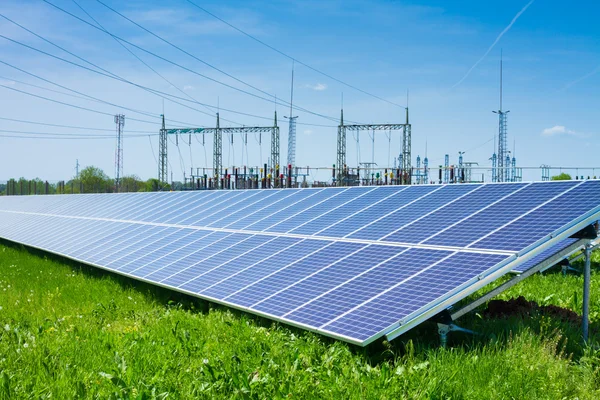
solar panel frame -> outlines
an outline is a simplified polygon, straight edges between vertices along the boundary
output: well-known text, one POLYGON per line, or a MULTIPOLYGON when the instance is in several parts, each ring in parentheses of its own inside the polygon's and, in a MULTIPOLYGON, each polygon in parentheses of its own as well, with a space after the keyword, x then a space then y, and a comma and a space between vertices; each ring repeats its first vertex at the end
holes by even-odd
MULTIPOLYGON (((277 320, 313 331, 361 345, 365 345, 369 343, 382 335, 386 335, 392 339, 398 332, 407 330, 431 312, 433 308, 440 307, 448 301, 464 295, 483 281, 501 276, 508 269, 508 265, 522 262, 535 253, 555 242, 563 238, 570 232, 579 229, 589 222, 593 222, 600 217, 600 205, 564 225, 542 238, 516 253, 512 252, 498 251, 486 249, 475 249, 469 250, 464 248, 449 246, 434 246, 425 244, 409 245, 413 249, 427 249, 443 251, 446 250, 454 254, 458 251, 486 254, 504 254, 509 253, 513 254, 506 263, 501 263, 491 268, 476 281, 472 280, 463 284, 456 290, 448 293, 435 304, 431 305, 431 308, 424 309, 420 309, 406 318, 398 324, 385 329, 367 340, 360 340, 346 335, 333 333, 318 327, 310 326, 285 318, 280 318, 269 313, 252 308, 252 304, 248 307, 228 301, 227 297, 223 298, 213 297, 207 294, 207 290, 200 291, 200 294, 181 288, 176 288, 171 285, 165 285, 162 281, 158 282, 146 278, 150 275, 140 277, 130 273, 109 268, 100 264, 99 260, 94 261, 82 260, 81 255, 74 257, 67 254, 60 254, 70 258, 95 266, 99 268, 118 273, 155 284, 214 301, 236 308, 277 320)), ((117 220, 110 218, 85 218, 47 213, 39 213, 39 214, 23 212, 22 214, 27 222, 27 229, 19 229, 20 232, 28 232, 42 221, 48 221, 48 219, 61 219, 65 220, 86 221, 84 231, 89 231, 94 224, 101 221, 108 226, 114 226, 112 223, 123 224, 123 229, 116 229, 120 232, 124 230, 128 232, 131 230, 139 234, 144 231, 143 226, 152 226, 170 230, 173 229, 189 229, 193 231, 209 232, 206 236, 217 234, 227 237, 238 234, 262 235, 276 238, 266 241, 269 243, 279 237, 292 239, 297 241, 286 249, 288 249, 301 243, 314 240, 329 243, 325 246, 329 246, 337 242, 362 243, 366 244, 365 248, 367 248, 375 242, 367 240, 358 240, 343 239, 332 237, 326 237, 315 235, 307 237, 305 235, 283 234, 268 232, 263 232, 249 231, 242 229, 212 229, 200 226, 185 226, 174 224, 167 224, 150 222, 123 220, 117 220), (32 214, 36 214, 31 219, 32 214)), ((138 216, 146 215, 152 210, 163 208, 165 204, 170 204, 177 200, 177 196, 168 196, 167 202, 153 202, 152 205, 143 204, 143 195, 136 199, 133 195, 131 198, 123 198, 121 204, 130 203, 131 209, 136 210, 138 216), (147 210, 149 206, 151 210, 147 210)), ((76 198, 72 200, 69 199, 65 201, 59 200, 42 201, 43 205, 35 209, 56 210, 68 211, 70 209, 75 208, 82 203, 81 198, 76 198)), ((406 244, 399 243, 386 243, 385 246, 393 246, 400 247, 406 244)), ((46 247, 36 247, 36 245, 31 245, 42 250, 54 252, 53 250, 46 247)), ((326 199, 315 203, 319 204, 330 198, 343 192, 341 191, 332 196, 326 196, 326 199)), ((6 236, 4 227, 0 226, 0 236, 6 236)), ((230 259, 228 262, 219 265, 212 269, 216 270, 231 261, 230 259)), ((76 235, 77 229, 69 231, 71 235, 76 235)), ((12 225, 18 225, 18 218, 13 220, 12 225)), ((101 240, 93 241, 98 246, 100 242, 106 243, 101 240)), ((75 197, 90 196, 88 195, 68 195, 75 197)), ((74 246, 66 246, 65 250, 70 250, 74 246)), ((433 211, 434 212, 444 207, 444 204, 433 211)), ((311 194, 308 198, 321 192, 321 191, 311 194)), ((4 211, 0 210, 1 216, 7 213, 4 211)), ((354 200, 350 200, 343 204, 351 203, 354 200)), ((82 254, 76 251, 71 254, 82 254)), ((410 190, 410 186, 402 190, 410 190)), ((35 203, 32 199, 28 204, 35 203)), ((113 242, 118 239, 113 239, 108 242, 113 242)), ((328 268, 332 265, 327 265, 324 269, 328 268)), ((324 214, 318 214, 323 215, 329 213, 327 210, 324 214)), ((292 214, 297 215, 303 211, 292 214)), ((514 218, 512 222, 520 218, 514 218)), ((181 249, 175 249, 172 253, 181 249)), ((186 285, 186 281, 181 285, 186 285)), ((433 189, 434 192, 439 189, 433 189)), ((300 199, 298 203, 303 202, 300 199)), ((341 221, 337 221, 334 225, 341 221)), ((180 195, 184 197, 187 195, 180 195)))

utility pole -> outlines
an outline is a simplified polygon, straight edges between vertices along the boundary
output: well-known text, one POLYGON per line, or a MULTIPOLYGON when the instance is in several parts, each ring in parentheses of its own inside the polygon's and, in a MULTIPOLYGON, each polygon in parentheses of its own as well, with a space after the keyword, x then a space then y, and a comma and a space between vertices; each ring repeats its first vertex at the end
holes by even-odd
POLYGON ((125 122, 125 116, 122 114, 118 114, 113 118, 116 124, 117 136, 117 141, 115 157, 115 186, 117 193, 120 188, 121 179, 123 174, 123 130, 125 122))
POLYGON ((77 158, 76 161, 76 180, 79 180, 79 162, 77 158))
POLYGON ((159 183, 164 184, 168 184, 168 163, 167 140, 167 132, 165 124, 165 117, 162 113, 162 126, 159 133, 159 149, 158 172, 158 179, 159 183))

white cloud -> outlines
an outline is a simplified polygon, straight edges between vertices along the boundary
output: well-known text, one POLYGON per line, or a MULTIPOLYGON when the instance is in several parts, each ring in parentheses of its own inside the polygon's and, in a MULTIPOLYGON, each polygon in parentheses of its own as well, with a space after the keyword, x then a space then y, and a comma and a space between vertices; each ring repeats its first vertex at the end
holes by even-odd
POLYGON ((304 130, 303 134, 304 132, 304 134, 309 136, 312 135, 313 131, 311 130, 304 130))
POLYGON ((542 136, 548 136, 567 135, 576 135, 576 132, 571 130, 566 129, 566 127, 557 125, 551 128, 547 128, 542 131, 542 136))
POLYGON ((194 90, 194 87, 190 85, 185 85, 183 88, 184 91, 194 90))
POLYGON ((309 88, 316 91, 322 91, 326 90, 328 86, 326 84, 320 83, 315 84, 317 85, 312 85, 308 84, 304 86, 308 88, 309 88))

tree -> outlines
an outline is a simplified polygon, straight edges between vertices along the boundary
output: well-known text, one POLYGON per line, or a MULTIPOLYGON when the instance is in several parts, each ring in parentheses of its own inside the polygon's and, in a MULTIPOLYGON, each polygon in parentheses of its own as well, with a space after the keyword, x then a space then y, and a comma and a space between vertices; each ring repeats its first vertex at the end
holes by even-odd
POLYGON ((158 179, 154 178, 149 178, 145 183, 145 191, 149 192, 154 191, 169 191, 170 189, 170 185, 166 183, 161 183, 158 179))
POLYGON ((104 172, 103 170, 97 167, 89 166, 80 171, 79 179, 83 186, 83 193, 105 192, 112 187, 113 182, 104 172))
POLYGON ((566 180, 572 180, 572 176, 568 174, 563 172, 558 175, 554 176, 553 175, 551 179, 555 181, 566 180))
POLYGON ((121 177, 120 192, 131 192, 144 191, 145 186, 145 182, 142 181, 138 176, 134 175, 130 175, 121 177))

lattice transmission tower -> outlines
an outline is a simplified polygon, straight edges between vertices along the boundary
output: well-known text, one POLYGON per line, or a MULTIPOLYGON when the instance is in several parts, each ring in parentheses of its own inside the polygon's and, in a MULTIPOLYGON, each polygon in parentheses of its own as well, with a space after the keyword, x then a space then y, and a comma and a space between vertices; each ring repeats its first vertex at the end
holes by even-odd
POLYGON ((166 184, 168 181, 168 162, 167 139, 167 132, 165 124, 165 118, 163 113, 162 118, 162 126, 159 133, 159 141, 158 176, 158 181, 163 184, 166 184))
POLYGON ((115 157, 115 183, 116 191, 119 191, 121 182, 121 179, 123 175, 123 130, 125 123, 125 116, 122 114, 117 114, 114 118, 116 125, 117 137, 115 157))

